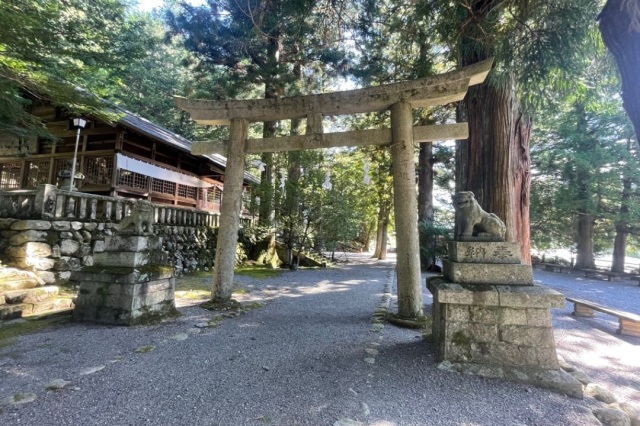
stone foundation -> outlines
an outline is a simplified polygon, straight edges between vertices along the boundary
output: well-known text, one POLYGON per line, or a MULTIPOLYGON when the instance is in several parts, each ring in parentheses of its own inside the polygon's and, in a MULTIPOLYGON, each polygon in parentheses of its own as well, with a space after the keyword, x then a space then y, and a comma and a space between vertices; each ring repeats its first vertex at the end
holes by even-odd
POLYGON ((564 306, 564 296, 556 291, 539 286, 469 285, 453 283, 442 277, 433 277, 427 281, 427 288, 433 295, 434 304, 433 315, 433 335, 438 351, 438 359, 447 368, 457 371, 463 371, 490 377, 497 377, 558 390, 566 394, 578 397, 582 397, 582 386, 577 380, 561 370, 558 363, 551 323, 550 309, 564 306))
POLYGON ((72 273, 72 280, 77 281, 79 285, 79 292, 73 315, 74 320, 120 325, 134 325, 155 322, 169 316, 176 314, 174 293, 175 283, 173 268, 166 264, 167 253, 162 251, 162 238, 155 236, 124 236, 105 239, 105 250, 97 260, 99 264, 85 268, 81 271, 72 273), (165 265, 154 263, 159 260, 165 260, 165 265), (116 261, 121 261, 121 266, 116 266, 116 261))
MULTIPOLYGON (((32 220, 0 219, 0 261, 6 265, 34 272, 48 284, 64 282, 69 280, 71 273, 101 262, 102 253, 105 249, 105 239, 118 234, 117 225, 113 223, 57 220, 32 220)), ((216 229, 204 227, 156 224, 153 231, 163 239, 163 250, 168 252, 168 260, 178 274, 202 269, 207 270, 213 267, 213 258, 216 229)), ((114 258, 114 266, 123 266, 118 260, 114 258)), ((162 259, 153 261, 164 263, 162 259)))
POLYGON ((465 241, 448 242, 449 258, 443 261, 443 277, 433 277, 427 281, 427 288, 433 295, 433 334, 442 368, 461 372, 531 384, 556 390, 571 396, 582 397, 582 387, 580 382, 562 370, 558 362, 552 326, 550 308, 564 307, 564 296, 559 292, 533 284, 532 266, 521 263, 519 243, 510 242, 465 241))

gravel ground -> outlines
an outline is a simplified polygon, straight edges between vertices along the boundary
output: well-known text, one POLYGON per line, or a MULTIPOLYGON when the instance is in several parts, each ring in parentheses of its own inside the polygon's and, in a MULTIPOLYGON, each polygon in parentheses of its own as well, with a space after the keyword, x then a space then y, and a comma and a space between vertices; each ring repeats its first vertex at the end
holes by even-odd
MULTIPOLYGON (((558 353, 570 364, 585 372, 597 383, 612 391, 619 400, 640 405, 640 338, 617 335, 618 321, 615 317, 596 312, 596 318, 572 317, 573 303, 566 303, 564 308, 552 310, 554 330, 558 353)), ((640 315, 640 287, 636 281, 624 280, 610 282, 605 280, 584 278, 582 273, 563 274, 534 270, 534 275, 536 282, 559 291, 567 297, 579 298, 598 303, 608 307, 640 315)))
MULTIPOLYGON (((236 281, 252 291, 241 297, 243 301, 262 300, 267 304, 238 317, 225 319, 217 327, 197 328, 216 314, 195 306, 181 306, 182 317, 153 327, 116 327, 70 323, 20 337, 15 343, 0 350, 0 400, 20 393, 27 403, 0 408, 0 425, 319 425, 586 425, 585 407, 596 406, 593 399, 578 400, 528 386, 441 371, 436 366, 434 349, 415 331, 371 324, 371 316, 385 299, 385 291, 394 286, 393 262, 370 262, 366 255, 350 255, 348 264, 324 270, 285 271, 280 277, 260 280, 238 275, 236 281), (55 378, 70 382, 64 389, 53 391, 44 389, 55 378)), ((569 307, 554 313, 558 349, 568 362, 589 373, 598 382, 633 402, 638 394, 639 339, 623 339, 611 333, 616 327, 604 319, 573 319, 569 307)), ((568 289, 592 289, 595 295, 613 292, 607 287, 619 285, 600 281, 580 280, 576 277, 536 272, 536 279, 570 294, 568 289)), ((635 312, 629 299, 640 291, 637 287, 620 294, 630 306, 613 304, 618 298, 589 299, 635 312)), ((425 304, 430 304, 430 294, 425 290, 425 304)))

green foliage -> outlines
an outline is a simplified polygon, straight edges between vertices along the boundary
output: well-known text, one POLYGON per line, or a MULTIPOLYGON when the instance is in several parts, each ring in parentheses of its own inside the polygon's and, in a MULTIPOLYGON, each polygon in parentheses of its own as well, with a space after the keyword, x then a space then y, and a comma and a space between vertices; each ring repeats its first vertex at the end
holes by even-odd
POLYGON ((46 133, 41 123, 28 112, 28 102, 24 100, 24 96, 49 99, 75 113, 89 113, 108 119, 113 117, 97 97, 103 95, 102 88, 116 85, 115 80, 94 78, 104 75, 103 70, 112 70, 145 54, 139 44, 129 43, 145 32, 145 26, 126 18, 125 3, 119 0, 69 0, 64 2, 31 0, 1 0, 0 5, 0 131, 20 138, 46 133))
POLYGON ((438 2, 438 31, 450 48, 450 57, 461 65, 466 65, 488 57, 496 57, 495 67, 489 79, 494 83, 504 84, 512 78, 519 92, 519 100, 530 113, 550 99, 554 93, 570 90, 574 85, 575 78, 582 72, 586 64, 585 59, 600 41, 596 36, 596 18, 601 3, 594 0, 580 0, 569 2, 562 0, 539 0, 529 1, 515 0, 503 2, 494 0, 474 0, 464 4, 457 2, 438 2))
POLYGON ((266 85, 266 96, 281 95, 286 91, 292 93, 306 90, 321 74, 334 74, 343 71, 345 55, 339 42, 342 25, 340 19, 337 2, 330 5, 312 0, 284 1, 259 1, 247 3, 227 0, 223 1, 210 1, 200 7, 184 4, 167 12, 167 20, 173 33, 182 36, 185 45, 198 59, 195 70, 202 75, 215 75, 220 77, 212 81, 208 91, 193 94, 209 98, 225 99, 249 96, 262 85, 266 85), (299 87, 300 82, 292 71, 295 64, 313 70, 304 85, 305 89, 299 87))
POLYGON ((596 57, 582 79, 584 84, 568 96, 558 96, 554 109, 540 110, 540 123, 534 130, 531 149, 532 163, 531 230, 532 246, 542 250, 560 247, 573 247, 579 237, 576 224, 579 215, 587 214, 595 216, 595 251, 602 251, 611 247, 616 226, 622 224, 632 232, 640 216, 640 211, 637 207, 637 190, 633 193, 627 209, 621 211, 624 179, 629 179, 636 188, 640 182, 636 153, 632 151, 633 131, 625 115, 616 87, 615 74, 607 61, 596 57))
POLYGON ((447 253, 447 247, 446 242, 453 237, 453 230, 450 225, 438 222, 421 221, 418 225, 418 230, 420 234, 420 241, 425 241, 426 243, 420 246, 420 253, 421 265, 428 265, 432 264, 432 259, 442 259, 447 253))

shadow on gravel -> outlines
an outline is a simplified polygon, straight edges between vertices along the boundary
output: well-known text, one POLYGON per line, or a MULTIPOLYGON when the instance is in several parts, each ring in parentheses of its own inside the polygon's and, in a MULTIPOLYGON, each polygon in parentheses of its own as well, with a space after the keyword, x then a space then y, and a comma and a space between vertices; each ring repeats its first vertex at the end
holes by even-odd
MULTIPOLYGON (((597 313, 594 318, 584 317, 574 317, 569 309, 560 313, 556 313, 553 319, 553 325, 554 329, 565 330, 573 330, 577 328, 587 328, 601 332, 606 333, 610 336, 635 346, 640 346, 640 338, 631 336, 617 334, 618 322, 613 316, 597 313)), ((595 335, 591 337, 596 339, 595 335)))

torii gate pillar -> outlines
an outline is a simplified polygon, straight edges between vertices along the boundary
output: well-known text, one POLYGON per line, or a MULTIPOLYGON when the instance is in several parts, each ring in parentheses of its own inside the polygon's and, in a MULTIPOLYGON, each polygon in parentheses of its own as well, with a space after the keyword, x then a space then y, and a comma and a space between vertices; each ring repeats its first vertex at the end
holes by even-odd
POLYGON ((241 118, 233 118, 230 123, 230 140, 228 145, 226 171, 224 180, 223 195, 220 210, 220 220, 217 240, 216 259, 213 272, 212 293, 212 301, 217 302, 224 302, 230 300, 233 286, 234 269, 236 256, 236 249, 242 203, 243 184, 246 146, 247 141, 249 121, 241 118))
POLYGON ((410 103, 402 101, 391 106, 391 127, 392 137, 391 150, 393 175, 395 221, 397 248, 397 261, 396 265, 397 275, 398 311, 401 316, 409 318, 417 318, 423 315, 423 305, 421 285, 421 280, 417 215, 417 196, 415 186, 415 173, 414 142, 412 118, 412 108, 410 103))

